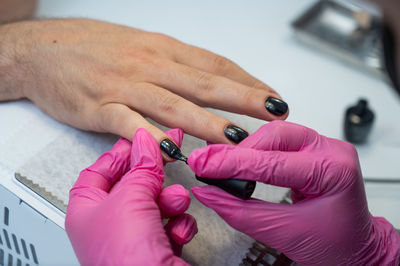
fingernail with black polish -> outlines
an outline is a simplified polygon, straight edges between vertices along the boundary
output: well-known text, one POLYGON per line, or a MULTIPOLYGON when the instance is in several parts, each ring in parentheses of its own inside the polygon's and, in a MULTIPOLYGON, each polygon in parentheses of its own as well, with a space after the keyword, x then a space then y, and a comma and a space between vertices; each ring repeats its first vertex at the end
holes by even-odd
POLYGON ((224 130, 225 136, 232 141, 236 143, 240 143, 241 141, 247 137, 248 137, 248 133, 244 130, 236 126, 232 125, 228 125, 224 130))
POLYGON ((187 162, 187 157, 184 155, 182 153, 180 149, 175 143, 168 139, 163 139, 160 143, 160 149, 165 152, 168 156, 174 159, 180 160, 185 162, 186 164, 187 162))
POLYGON ((288 106, 287 103, 279 99, 271 97, 269 97, 265 102, 265 108, 271 113, 275 115, 280 116, 284 115, 287 111, 288 110, 288 106))

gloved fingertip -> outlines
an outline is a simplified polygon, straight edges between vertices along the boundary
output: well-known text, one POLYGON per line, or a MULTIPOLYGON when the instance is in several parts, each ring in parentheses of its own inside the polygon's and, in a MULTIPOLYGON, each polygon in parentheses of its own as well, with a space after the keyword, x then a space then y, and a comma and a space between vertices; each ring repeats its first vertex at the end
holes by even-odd
POLYGON ((236 147, 232 145, 220 144, 215 144, 206 147, 194 150, 189 156, 187 162, 189 166, 198 176, 207 177, 213 177, 219 170, 222 161, 226 158, 226 154, 236 147))
POLYGON ((180 147, 181 147, 184 134, 184 131, 180 128, 172 128, 174 129, 170 129, 166 131, 165 130, 165 135, 166 134, 170 137, 171 137, 174 142, 180 147))
POLYGON ((197 223, 194 217, 189 214, 182 214, 174 218, 170 219, 166 226, 166 230, 167 232, 175 243, 182 245, 187 244, 197 233, 198 232, 197 223))
POLYGON ((162 166, 162 157, 158 142, 156 140, 146 129, 141 128, 137 130, 132 143, 131 156, 131 168, 132 168, 138 165, 145 166, 143 165, 149 164, 153 165, 154 164, 162 166))
POLYGON ((207 162, 208 147, 210 146, 203 148, 199 149, 195 149, 188 157, 187 163, 190 168, 197 174, 201 174, 197 172, 199 171, 198 170, 202 169, 207 162))
POLYGON ((162 214, 162 218, 167 218, 181 214, 185 212, 188 208, 191 200, 189 195, 189 191, 185 189, 182 185, 178 184, 174 184, 163 189, 158 198, 158 205, 162 214))

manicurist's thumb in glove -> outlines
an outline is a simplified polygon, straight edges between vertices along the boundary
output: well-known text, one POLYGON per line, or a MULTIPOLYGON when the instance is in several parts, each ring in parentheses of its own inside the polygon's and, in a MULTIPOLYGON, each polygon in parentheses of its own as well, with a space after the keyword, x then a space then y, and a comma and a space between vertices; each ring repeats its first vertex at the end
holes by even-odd
MULTIPOLYGON (((185 212, 190 204, 189 192, 180 185, 173 185, 162 189, 164 178, 163 161, 159 145, 152 135, 144 129, 138 129, 132 143, 125 139, 120 139, 111 150, 101 155, 93 165, 82 171, 76 183, 70 192, 70 198, 66 218, 66 230, 78 259, 82 265, 186 265, 185 261, 179 258, 183 245, 189 242, 197 232, 196 220, 185 212), (170 218, 164 228, 162 223, 162 218, 170 218)), ((180 129, 174 129, 166 132, 177 144, 181 144, 183 133, 180 129)))
POLYGON ((267 202, 255 199, 241 200, 213 186, 193 187, 192 191, 198 200, 216 212, 232 227, 280 251, 297 263, 307 265, 399 265, 400 257, 400 236, 388 221, 380 217, 373 217, 368 210, 362 175, 356 150, 351 144, 322 136, 313 130, 299 125, 280 121, 275 121, 261 127, 258 131, 251 135, 236 146, 226 145, 212 145, 196 150, 189 156, 188 163, 192 170, 199 176, 213 178, 233 178, 257 181, 272 185, 291 188, 294 204, 288 205, 267 202))

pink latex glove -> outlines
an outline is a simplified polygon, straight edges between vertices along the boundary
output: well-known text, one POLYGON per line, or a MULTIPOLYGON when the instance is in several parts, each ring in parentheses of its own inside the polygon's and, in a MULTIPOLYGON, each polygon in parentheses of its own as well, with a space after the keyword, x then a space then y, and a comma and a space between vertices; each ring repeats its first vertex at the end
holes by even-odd
POLYGON ((361 171, 356 150, 351 144, 338 140, 325 137, 306 127, 282 121, 274 121, 264 126, 236 146, 224 145, 212 145, 195 151, 189 156, 188 164, 198 176, 213 178, 235 178, 259 181, 268 184, 291 188, 294 204, 290 205, 272 203, 254 199, 245 201, 231 195, 214 186, 195 187, 191 190, 198 200, 215 211, 232 227, 280 251, 297 263, 309 265, 399 265, 400 255, 400 237, 391 224, 383 218, 372 216, 368 209, 361 171))
MULTIPOLYGON (((139 129, 134 137, 133 144, 124 139, 120 139, 111 150, 103 154, 93 165, 82 171, 76 183, 70 192, 70 198, 66 218, 66 230, 78 259, 82 265, 187 265, 184 261, 178 257, 184 244, 190 241, 197 232, 196 220, 191 216, 185 213, 190 203, 189 192, 180 185, 173 185, 162 190, 162 184, 164 180, 163 162, 159 145, 152 135, 143 129, 139 129), (171 218, 164 229, 162 222, 162 218, 171 218)), ((181 130, 166 131, 179 146, 183 135, 181 130)))

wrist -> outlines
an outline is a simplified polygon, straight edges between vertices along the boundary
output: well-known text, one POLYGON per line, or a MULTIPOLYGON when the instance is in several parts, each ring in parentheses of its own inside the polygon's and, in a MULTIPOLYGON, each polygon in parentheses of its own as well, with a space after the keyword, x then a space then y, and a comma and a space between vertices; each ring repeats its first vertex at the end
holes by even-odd
POLYGON ((14 100, 24 98, 24 87, 28 86, 29 82, 24 74, 26 67, 25 63, 27 60, 27 54, 23 52, 25 44, 25 40, 27 37, 27 27, 24 25, 29 22, 22 22, 20 23, 15 23, 0 25, 0 101, 14 100))

